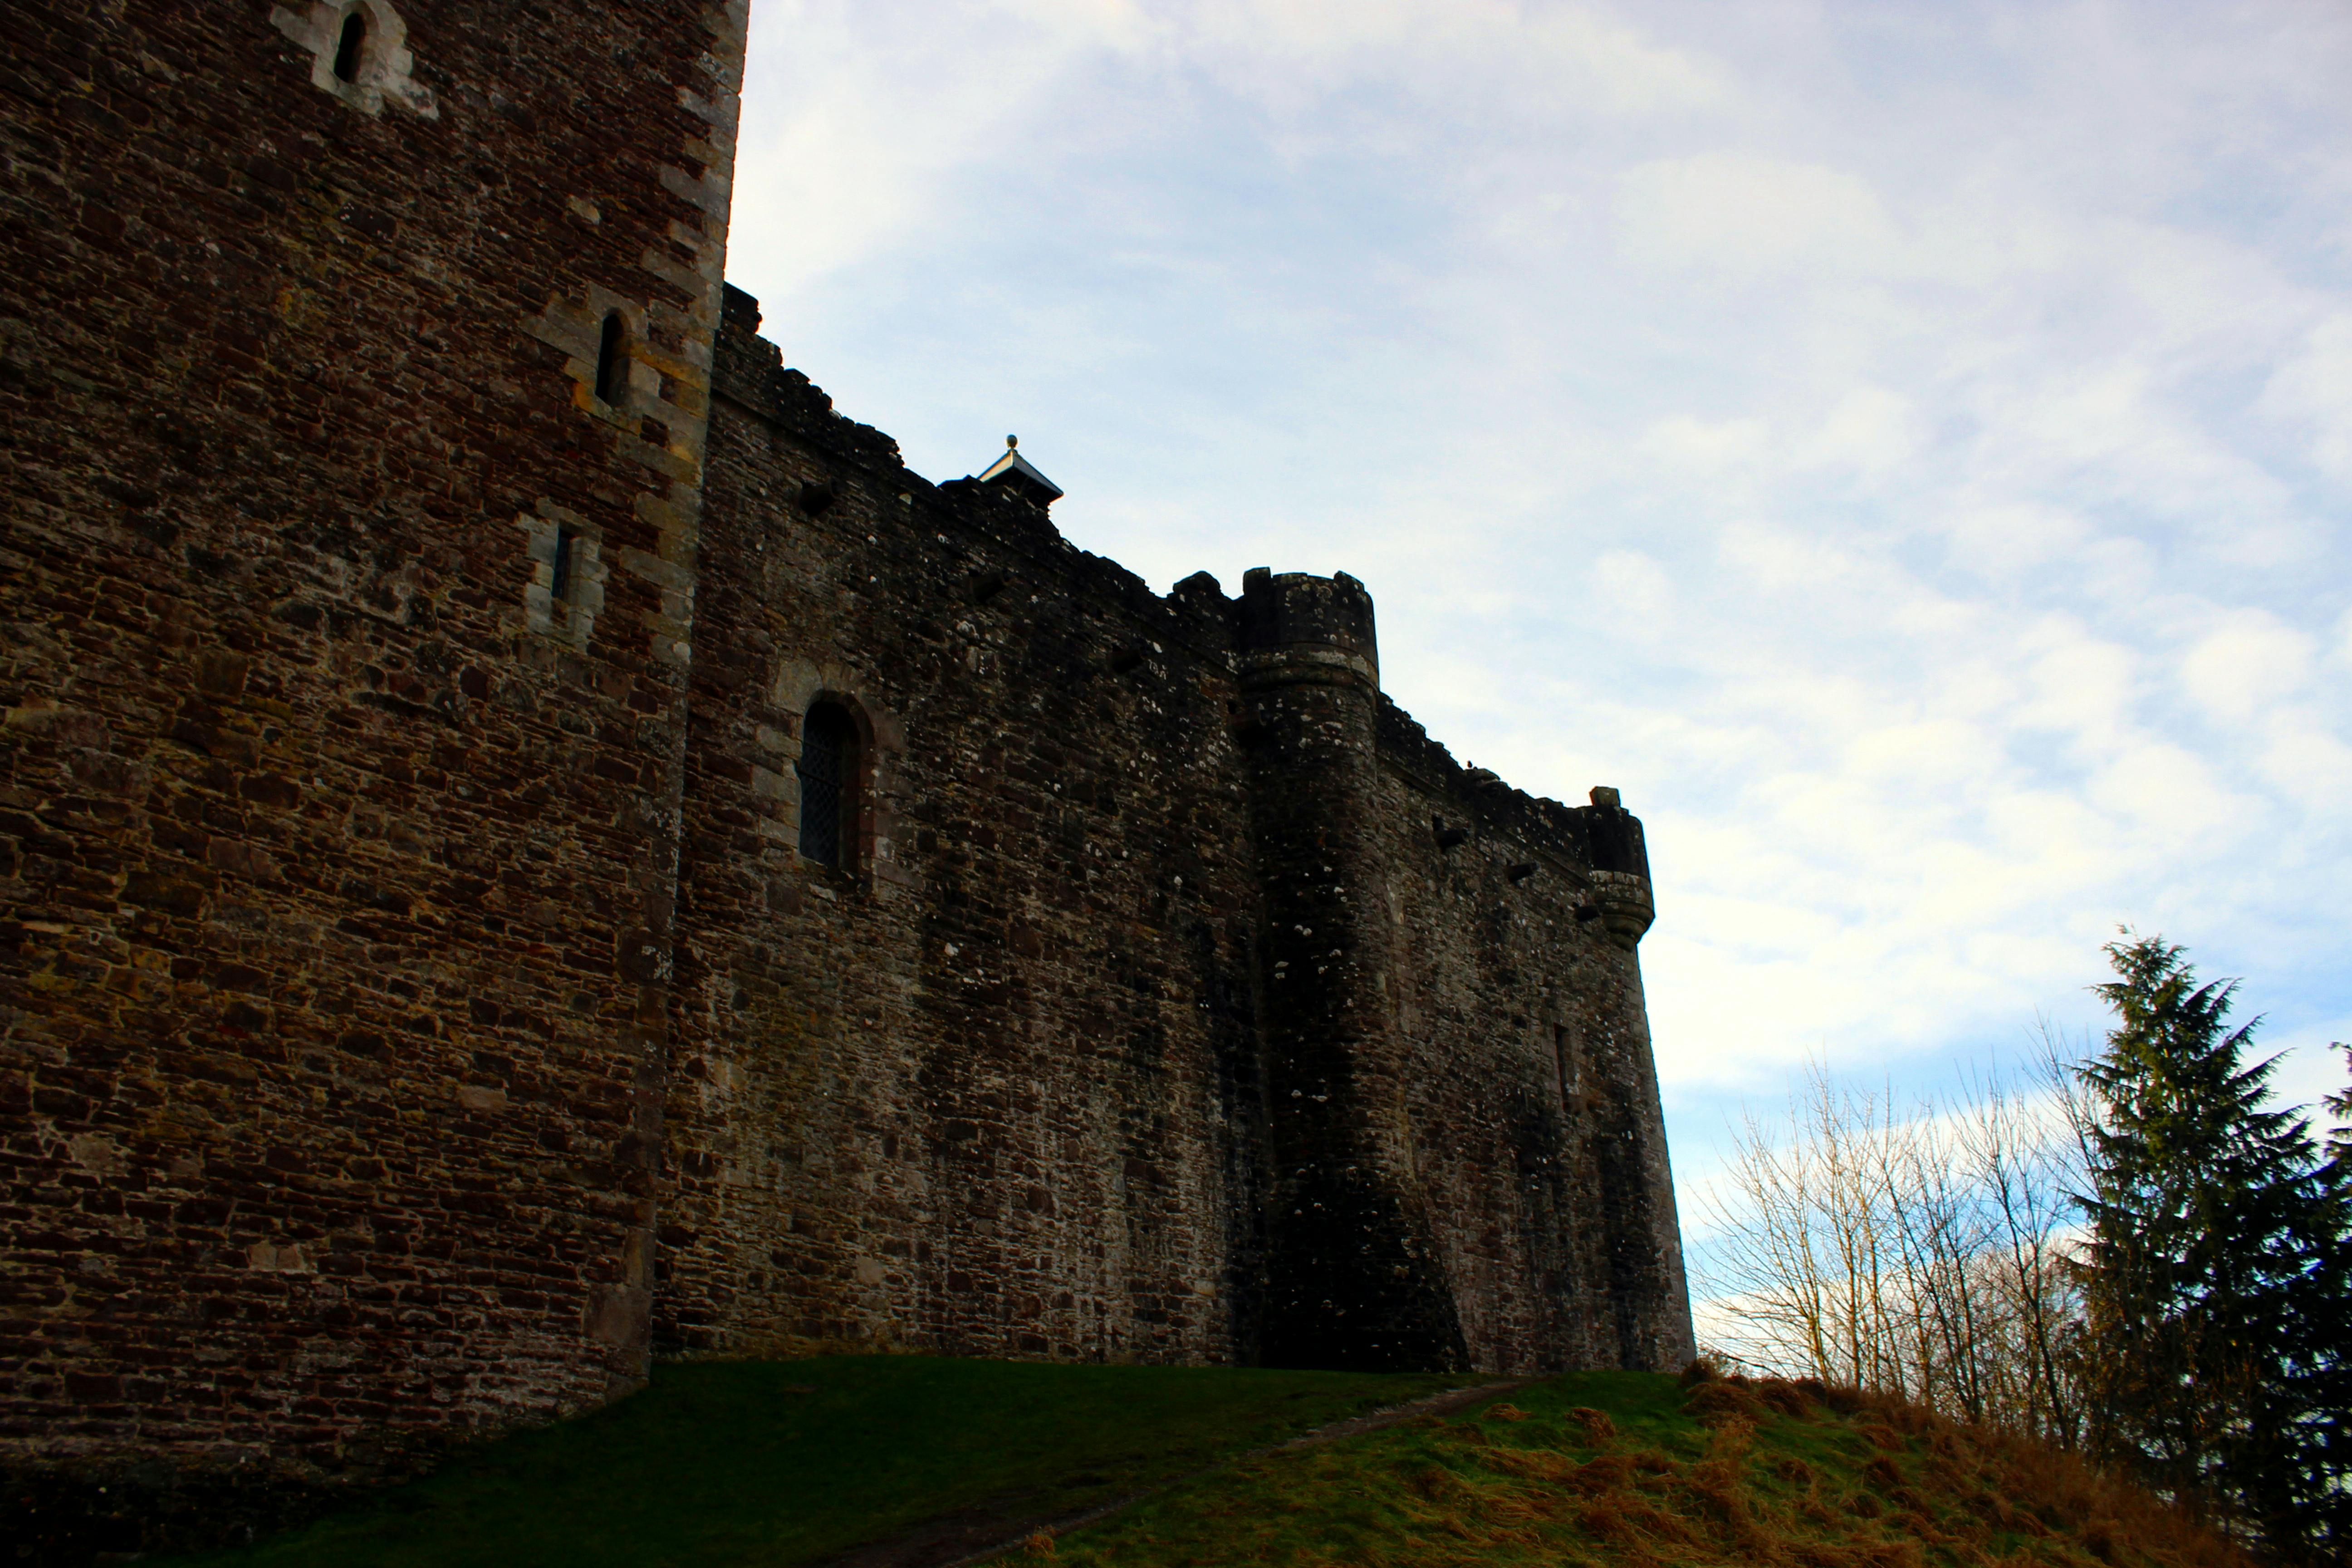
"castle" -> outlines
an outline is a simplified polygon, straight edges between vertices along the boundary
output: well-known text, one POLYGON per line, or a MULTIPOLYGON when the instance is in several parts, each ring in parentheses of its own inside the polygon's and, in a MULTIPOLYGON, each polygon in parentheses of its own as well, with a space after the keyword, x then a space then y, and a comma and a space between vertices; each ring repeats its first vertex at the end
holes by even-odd
POLYGON ((975 478, 932 485, 780 360, 751 300, 721 281, 746 0, 542 7, 455 0, 67 0, 8 11, 0 370, 5 726, 0 738, 0 1074, 8 1194, 0 1215, 0 1453, 11 1461, 249 1461, 333 1470, 386 1434, 549 1417, 627 1392, 656 1357, 887 1349, 976 1355, 1522 1370, 1681 1364, 1693 1336, 1635 948, 1653 910, 1641 826, 1606 788, 1571 808, 1463 768, 1381 694, 1371 601, 1355 580, 1250 572, 1234 598, 1204 574, 1162 595, 1055 532, 1053 484, 1016 449, 975 478))

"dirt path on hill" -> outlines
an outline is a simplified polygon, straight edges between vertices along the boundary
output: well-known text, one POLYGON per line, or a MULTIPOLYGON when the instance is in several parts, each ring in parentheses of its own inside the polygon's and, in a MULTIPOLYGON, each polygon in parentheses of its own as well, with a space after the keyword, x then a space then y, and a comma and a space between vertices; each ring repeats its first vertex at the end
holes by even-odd
POLYGON ((1523 1377, 1449 1391, 1337 1422, 1276 1444, 1243 1453, 1082 1510, 1058 1515, 1022 1516, 1012 1509, 981 1507, 935 1518, 893 1537, 823 1561, 813 1568, 968 1568, 1017 1549, 1039 1531, 1056 1537, 1114 1515, 1152 1496, 1230 1467, 1288 1450, 1308 1447, 1379 1430, 1420 1416, 1446 1415, 1514 1392, 1542 1379, 1523 1377))

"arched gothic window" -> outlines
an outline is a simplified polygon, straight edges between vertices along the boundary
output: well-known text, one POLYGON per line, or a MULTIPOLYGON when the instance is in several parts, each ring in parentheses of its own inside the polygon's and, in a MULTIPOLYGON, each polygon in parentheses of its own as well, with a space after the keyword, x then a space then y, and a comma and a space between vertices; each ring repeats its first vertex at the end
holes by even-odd
POLYGON ((800 851, 804 857, 836 868, 849 869, 856 824, 857 731, 849 712, 835 701, 820 700, 811 705, 804 719, 797 772, 800 789, 800 851))
POLYGON ((342 25, 332 67, 333 75, 342 82, 352 83, 357 80, 366 37, 367 26, 364 10, 355 8, 346 17, 342 25))

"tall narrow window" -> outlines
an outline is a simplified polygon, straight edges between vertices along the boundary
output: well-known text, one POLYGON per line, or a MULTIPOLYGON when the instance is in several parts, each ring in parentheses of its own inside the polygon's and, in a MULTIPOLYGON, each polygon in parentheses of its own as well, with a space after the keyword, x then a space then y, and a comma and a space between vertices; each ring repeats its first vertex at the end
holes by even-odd
POLYGON ((848 712, 837 703, 821 701, 812 705, 803 721, 801 753, 797 767, 800 788, 800 851, 806 858, 840 869, 847 867, 856 822, 856 731, 848 712))
POLYGON ((359 72, 366 34, 366 21, 362 10, 355 9, 344 19, 332 68, 335 77, 344 82, 355 82, 359 72))
POLYGON ((1577 1057, 1576 1042, 1570 1027, 1564 1025, 1555 1025, 1552 1030, 1556 1066, 1563 1111, 1572 1114, 1580 1110, 1581 1093, 1580 1070, 1577 1057))
POLYGON ((577 546, 577 532, 569 525, 559 528, 555 542, 551 594, 556 604, 568 605, 571 601, 575 575, 574 561, 577 546))
POLYGON ((620 311, 608 312, 604 322, 596 373, 595 392, 598 398, 608 405, 619 405, 626 375, 626 327, 620 311))

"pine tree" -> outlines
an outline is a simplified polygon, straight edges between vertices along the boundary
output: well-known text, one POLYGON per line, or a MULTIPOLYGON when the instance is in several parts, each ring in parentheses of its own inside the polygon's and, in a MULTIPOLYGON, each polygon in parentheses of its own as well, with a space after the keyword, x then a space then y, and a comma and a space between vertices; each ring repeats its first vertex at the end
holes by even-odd
MULTIPOLYGON (((2323 1103, 2339 1124, 2330 1135, 2329 1151, 2340 1168, 2352 1166, 2352 1087, 2343 1092, 2324 1098, 2323 1103)), ((2334 1042, 2329 1048, 2345 1054, 2347 1069, 2352 1069, 2352 1044, 2334 1042)))
POLYGON ((2117 1016, 2103 1052, 2081 1068, 2093 1112, 2084 1135, 2093 1191, 2081 1199, 2090 1228, 2081 1264, 2085 1309, 2084 1365, 2097 1448, 2183 1502, 2258 1537, 2275 1556, 2293 1561, 2352 1542, 2346 1505, 2344 1370, 2347 1288, 2346 1199, 2339 1166, 2322 1158, 2303 1119, 2265 1105, 2273 1062, 2244 1060, 2255 1024, 2228 1028, 2235 982, 2200 984, 2179 947, 2128 933, 2105 949, 2118 979, 2095 989, 2117 1016))
MULTIPOLYGON (((2316 1472, 2334 1487, 2332 1494, 2322 1500, 2310 1535, 2317 1554, 2331 1553, 2335 1562, 2352 1562, 2352 1087, 2323 1101, 2338 1124, 2328 1140, 2329 1179, 2340 1201, 2334 1245, 2322 1278, 2312 1292, 2316 1310, 2309 1314, 2305 1334, 2317 1381, 2316 1472)), ((2352 1044, 2337 1042, 2330 1047, 2344 1054, 2347 1069, 2352 1069, 2352 1044)))

